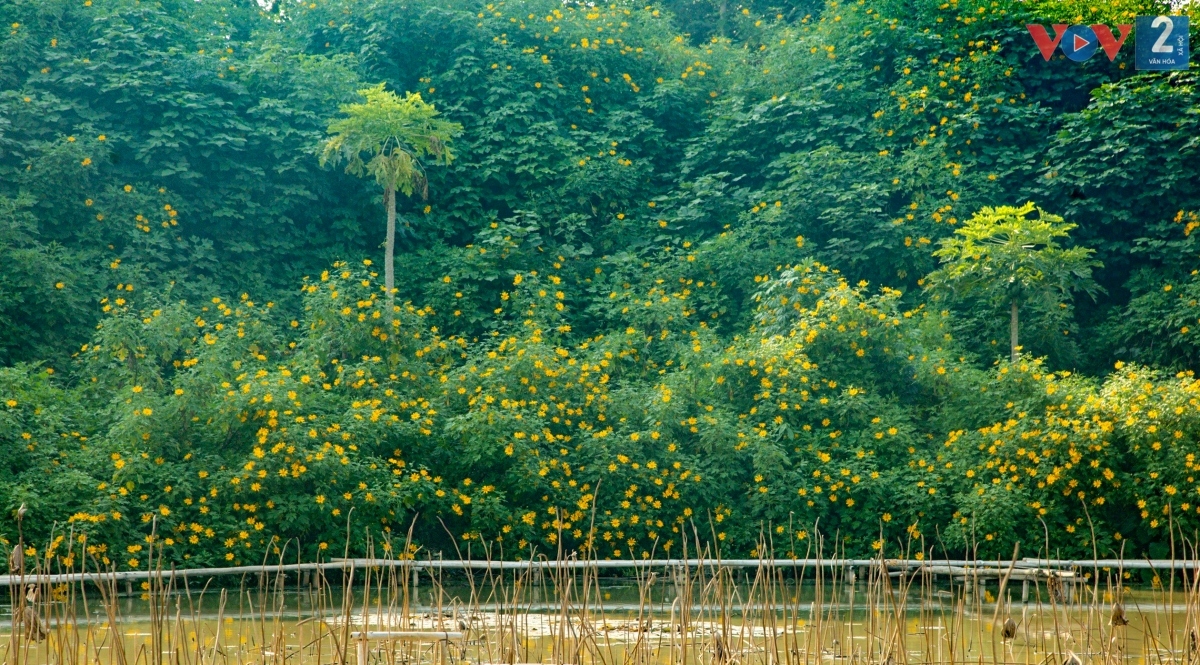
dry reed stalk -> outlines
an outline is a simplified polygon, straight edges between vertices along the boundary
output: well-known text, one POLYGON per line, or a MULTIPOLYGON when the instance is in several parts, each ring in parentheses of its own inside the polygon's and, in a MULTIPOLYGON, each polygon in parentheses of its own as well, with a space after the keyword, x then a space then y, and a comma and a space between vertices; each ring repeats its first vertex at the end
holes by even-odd
MULTIPOLYGON (((210 590, 210 579, 196 597, 187 578, 174 575, 161 542, 151 537, 141 601, 124 593, 111 565, 102 567, 71 531, 51 533, 65 542, 65 553, 29 556, 15 572, 38 583, 9 589, 16 617, 2 653, 5 665, 345 665, 362 657, 365 665, 419 665, 454 662, 515 663, 546 659, 565 665, 933 665, 998 664, 1059 665, 1077 656, 1084 665, 1120 665, 1139 654, 1146 665, 1195 665, 1200 658, 1200 591, 1197 546, 1171 522, 1171 560, 1150 569, 1160 582, 1148 592, 1128 590, 1121 557, 1113 570, 1096 564, 1073 571, 1080 576, 1030 574, 1030 565, 1041 571, 1048 547, 1029 563, 1012 559, 962 568, 892 565, 883 552, 860 570, 846 567, 844 545, 836 538, 829 547, 815 526, 803 560, 776 558, 771 528, 760 537, 756 566, 738 570, 723 563, 720 550, 703 545, 696 530, 680 547, 686 561, 662 572, 640 564, 633 569, 637 605, 618 610, 605 601, 608 588, 598 566, 575 568, 575 562, 595 561, 595 552, 569 553, 560 548, 552 560, 529 553, 528 567, 510 573, 498 566, 504 552, 470 543, 459 558, 482 556, 485 566, 451 580, 430 554, 424 552, 427 586, 415 582, 418 562, 409 531, 402 550, 409 567, 379 566, 375 551, 397 557, 392 537, 364 537, 367 563, 347 566, 332 581, 321 568, 289 578, 282 569, 291 543, 280 543, 253 578, 243 576, 235 589, 210 590), (463 641, 384 638, 364 650, 351 649, 353 631, 462 631, 463 641), (1034 598, 1023 604, 1019 629, 1004 639, 998 635, 1004 619, 1015 618, 1011 586, 1016 579, 1029 580, 1034 598), (100 577, 51 585, 44 575, 71 571, 74 565, 100 577), (1115 625, 1106 609, 1130 603, 1132 626, 1115 625), (39 642, 23 621, 45 626, 46 639, 39 642), (237 593, 237 610, 230 614, 229 593, 237 593), (215 621, 203 609, 216 603, 215 621)), ((919 547, 923 555, 933 553, 918 539, 899 545, 905 560, 919 547)))

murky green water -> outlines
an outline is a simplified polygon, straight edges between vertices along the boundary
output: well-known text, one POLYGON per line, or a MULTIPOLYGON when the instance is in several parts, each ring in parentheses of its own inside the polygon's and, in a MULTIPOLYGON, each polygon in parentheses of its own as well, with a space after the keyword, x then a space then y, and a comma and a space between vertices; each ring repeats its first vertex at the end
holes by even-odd
MULTIPOLYGON (((967 592, 949 583, 912 586, 905 597, 876 586, 786 581, 719 583, 711 579, 683 580, 665 575, 651 579, 531 579, 494 581, 449 578, 449 583, 398 584, 366 596, 363 589, 247 586, 222 589, 197 585, 152 596, 138 587, 106 600, 96 587, 59 588, 34 606, 38 620, 18 621, 18 630, 0 633, 0 648, 6 663, 72 665, 280 663, 380 665, 453 662, 626 663, 827 663, 1062 663, 1074 657, 1084 664, 1126 662, 1149 665, 1195 661, 1197 598, 1181 592, 1142 590, 1123 593, 1126 625, 1113 626, 1111 592, 1079 586, 1054 597, 1039 585, 1022 594, 1020 582, 1006 591, 1004 604, 995 604, 996 583, 967 592), (364 631, 406 634, 356 639, 364 631)), ((0 619, 6 629, 13 625, 13 604, 0 605, 0 619)))

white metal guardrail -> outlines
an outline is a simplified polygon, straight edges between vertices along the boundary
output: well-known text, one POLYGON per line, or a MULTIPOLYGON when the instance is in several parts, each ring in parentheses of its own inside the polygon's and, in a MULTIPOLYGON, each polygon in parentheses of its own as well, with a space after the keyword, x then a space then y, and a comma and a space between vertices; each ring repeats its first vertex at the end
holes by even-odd
POLYGON ((331 560, 327 562, 161 570, 88 572, 50 574, 0 575, 0 586, 27 584, 56 584, 78 582, 107 582, 178 578, 282 574, 286 573, 390 567, 423 571, 454 570, 496 571, 519 570, 549 571, 684 568, 750 568, 767 567, 781 569, 820 568, 831 569, 884 567, 889 570, 936 575, 991 577, 1006 574, 1010 567, 1012 579, 1025 579, 1058 571, 1105 569, 1200 570, 1200 560, 1037 559, 999 560, 833 559, 731 559, 557 560, 494 561, 490 560, 416 560, 352 558, 331 560))

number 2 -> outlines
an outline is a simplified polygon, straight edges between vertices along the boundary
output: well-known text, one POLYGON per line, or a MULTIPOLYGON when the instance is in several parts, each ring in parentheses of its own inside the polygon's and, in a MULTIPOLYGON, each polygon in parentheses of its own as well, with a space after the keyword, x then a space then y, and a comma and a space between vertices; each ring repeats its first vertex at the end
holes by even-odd
POLYGON ((1151 24, 1151 28, 1157 28, 1161 26, 1166 26, 1160 34, 1150 50, 1154 53, 1173 53, 1173 47, 1166 43, 1173 31, 1173 21, 1169 18, 1165 16, 1157 16, 1151 24))

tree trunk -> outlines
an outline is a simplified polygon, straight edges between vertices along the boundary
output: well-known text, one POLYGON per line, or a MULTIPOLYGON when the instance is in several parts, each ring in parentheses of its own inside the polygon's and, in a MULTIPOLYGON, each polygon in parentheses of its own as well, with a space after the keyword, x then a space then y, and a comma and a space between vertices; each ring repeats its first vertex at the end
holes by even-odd
POLYGON ((390 323, 394 318, 394 252, 396 225, 396 214, 395 189, 388 186, 385 190, 385 205, 387 209, 387 227, 385 249, 385 284, 387 299, 387 319, 390 323))
POLYGON ((1018 306, 1015 299, 1011 301, 1010 326, 1010 356, 1011 362, 1016 363, 1019 357, 1018 350, 1018 306))

